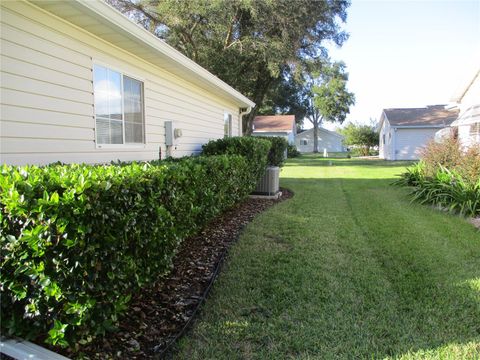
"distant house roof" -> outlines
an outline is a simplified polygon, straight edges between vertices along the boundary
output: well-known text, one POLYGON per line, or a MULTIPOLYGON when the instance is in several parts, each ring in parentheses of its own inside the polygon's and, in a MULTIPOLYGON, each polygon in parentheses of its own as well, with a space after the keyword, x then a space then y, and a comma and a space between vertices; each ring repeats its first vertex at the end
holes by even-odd
POLYGON ((255 116, 253 124, 254 125, 253 132, 280 132, 287 133, 292 132, 295 126, 295 115, 272 115, 270 116, 255 116))
POLYGON ((459 111, 458 109, 446 109, 444 105, 433 105, 421 108, 406 108, 384 109, 383 111, 391 126, 398 127, 443 127, 449 125, 458 117, 459 111))
MULTIPOLYGON (((329 130, 325 128, 321 127, 318 128, 319 132, 324 132, 340 138, 343 139, 344 137, 343 135, 337 132, 329 130)), ((301 137, 302 135, 304 136, 308 133, 312 132, 315 130, 312 128, 310 129, 302 130, 301 132, 297 133, 295 137, 301 137)))

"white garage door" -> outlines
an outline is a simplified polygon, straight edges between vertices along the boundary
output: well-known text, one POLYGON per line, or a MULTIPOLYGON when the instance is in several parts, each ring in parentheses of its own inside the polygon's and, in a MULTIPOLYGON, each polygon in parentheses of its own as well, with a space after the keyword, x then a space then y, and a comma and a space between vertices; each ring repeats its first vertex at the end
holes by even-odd
POLYGON ((395 154, 395 160, 415 160, 419 159, 422 148, 430 141, 434 138, 435 132, 439 130, 438 128, 431 129, 431 128, 421 128, 417 129, 398 129, 396 133, 395 154))

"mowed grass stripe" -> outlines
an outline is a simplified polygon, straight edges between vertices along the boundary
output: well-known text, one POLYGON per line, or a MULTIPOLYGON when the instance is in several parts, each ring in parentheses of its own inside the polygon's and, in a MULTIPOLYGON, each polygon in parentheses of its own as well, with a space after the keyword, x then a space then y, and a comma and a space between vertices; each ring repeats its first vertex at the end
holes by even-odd
POLYGON ((480 358, 480 234, 463 220, 409 202, 405 189, 389 186, 394 176, 402 171, 404 165, 375 161, 333 160, 306 157, 289 162, 282 173, 282 184, 296 192, 294 198, 267 211, 250 224, 239 241, 232 249, 226 266, 215 286, 201 316, 190 336, 182 341, 178 358, 193 359, 271 359, 428 358, 436 359, 480 358))

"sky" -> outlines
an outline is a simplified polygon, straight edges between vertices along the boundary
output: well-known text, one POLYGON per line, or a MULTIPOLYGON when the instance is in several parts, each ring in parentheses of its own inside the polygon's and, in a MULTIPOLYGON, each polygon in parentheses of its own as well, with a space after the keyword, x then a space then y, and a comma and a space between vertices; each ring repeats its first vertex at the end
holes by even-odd
POLYGON ((360 123, 368 123, 370 119, 379 119, 383 108, 402 107, 414 107, 448 103, 456 89, 465 83, 475 68, 480 67, 480 0, 439 0, 395 1, 379 0, 375 1, 361 0, 352 0, 346 24, 342 27, 351 35, 340 49, 333 45, 328 46, 331 58, 335 60, 342 60, 346 63, 349 76, 348 89, 356 94, 356 103, 350 110, 347 120, 360 123))

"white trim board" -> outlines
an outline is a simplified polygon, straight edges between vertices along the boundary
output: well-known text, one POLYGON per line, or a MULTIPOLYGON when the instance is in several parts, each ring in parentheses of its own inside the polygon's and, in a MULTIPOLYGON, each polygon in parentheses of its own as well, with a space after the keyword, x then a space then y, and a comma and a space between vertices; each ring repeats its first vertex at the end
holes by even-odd
POLYGON ((32 359, 39 360, 69 360, 69 358, 63 356, 37 345, 27 341, 20 339, 8 339, 1 336, 0 343, 0 352, 11 357, 15 359, 22 360, 32 359))

